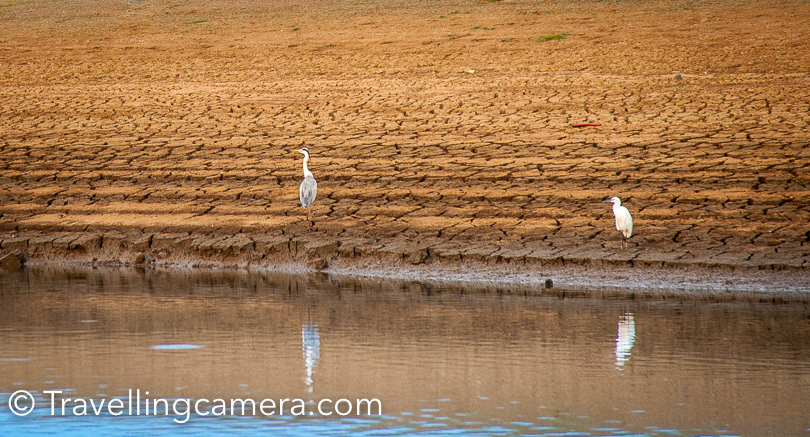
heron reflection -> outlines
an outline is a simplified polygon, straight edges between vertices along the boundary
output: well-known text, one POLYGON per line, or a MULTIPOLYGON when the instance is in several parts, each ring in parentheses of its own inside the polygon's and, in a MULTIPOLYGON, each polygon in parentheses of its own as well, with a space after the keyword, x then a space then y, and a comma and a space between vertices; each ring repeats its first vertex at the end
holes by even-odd
POLYGON ((303 355, 306 372, 305 382, 309 393, 313 393, 313 378, 320 356, 320 341, 318 327, 313 320, 313 307, 311 304, 308 309, 308 318, 302 327, 302 343, 303 355))
POLYGON ((633 348, 635 339, 635 325, 632 313, 629 313, 624 315, 620 316, 618 326, 618 335, 616 341, 616 364, 617 368, 621 368, 629 359, 631 354, 631 349, 633 348))

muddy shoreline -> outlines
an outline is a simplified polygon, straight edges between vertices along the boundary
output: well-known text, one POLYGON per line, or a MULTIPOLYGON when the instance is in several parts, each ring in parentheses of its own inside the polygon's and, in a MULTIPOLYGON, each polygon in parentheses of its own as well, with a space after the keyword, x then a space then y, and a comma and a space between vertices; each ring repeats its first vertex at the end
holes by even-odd
POLYGON ((560 1, 314 2, 199 1, 191 5, 161 0, 15 3, 0 6, 0 94, 0 256, 8 270, 24 264, 183 266, 269 270, 285 264, 299 270, 365 275, 489 281, 508 277, 511 284, 553 279, 555 289, 604 286, 635 290, 634 281, 654 289, 710 289, 733 294, 805 290, 810 270, 810 30, 807 1, 642 1, 626 4, 609 1, 560 1), (303 164, 293 149, 308 146, 319 193, 311 209, 316 225, 310 229, 297 199, 303 164), (604 199, 617 195, 634 216, 634 235, 625 251, 604 199))
POLYGON ((749 266, 713 264, 658 262, 635 263, 631 260, 610 260, 551 258, 528 256, 505 258, 497 255, 469 257, 464 250, 438 252, 400 245, 398 250, 364 246, 348 242, 250 236, 222 237, 204 237, 153 235, 147 237, 112 234, 90 235, 81 233, 56 236, 18 236, 0 239, 0 274, 11 274, 27 268, 122 268, 143 271, 229 271, 258 275, 272 273, 302 275, 317 274, 347 280, 380 282, 406 289, 430 289, 459 292, 631 299, 766 302, 771 303, 810 302, 810 271, 783 265, 749 266))

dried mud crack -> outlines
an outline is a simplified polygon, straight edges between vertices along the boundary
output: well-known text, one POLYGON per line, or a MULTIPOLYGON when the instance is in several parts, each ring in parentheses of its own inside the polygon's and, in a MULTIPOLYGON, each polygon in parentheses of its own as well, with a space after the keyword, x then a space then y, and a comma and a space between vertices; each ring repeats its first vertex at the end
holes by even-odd
POLYGON ((286 266, 342 272, 395 274, 390 267, 415 276, 461 268, 478 277, 565 276, 574 271, 690 272, 711 277, 734 272, 774 288, 807 289, 810 275, 810 59, 807 2, 639 2, 631 7, 608 2, 453 2, 406 4, 395 1, 326 4, 306 1, 258 8, 251 2, 201 2, 193 8, 157 1, 122 4, 104 0, 88 4, 14 3, 0 9, 2 67, 0 111, 0 264, 11 270, 22 263, 213 266, 270 269, 286 266), (310 230, 297 200, 302 168, 293 148, 308 146, 319 192, 312 209, 317 225, 310 230), (610 209, 600 201, 616 194, 633 213, 636 230, 627 250, 621 250, 610 209))

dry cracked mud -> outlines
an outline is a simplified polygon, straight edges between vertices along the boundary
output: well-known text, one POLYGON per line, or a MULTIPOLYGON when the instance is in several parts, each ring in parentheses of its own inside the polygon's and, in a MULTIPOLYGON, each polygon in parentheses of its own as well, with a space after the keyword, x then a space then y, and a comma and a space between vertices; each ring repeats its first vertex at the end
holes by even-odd
POLYGON ((805 1, 396 1, 109 1, 34 0, 0 4, 0 258, 30 262, 139 263, 268 267, 287 262, 308 262, 311 269, 364 264, 502 266, 527 269, 563 265, 789 271, 810 284, 810 5, 805 1), (316 226, 309 230, 296 191, 302 176, 300 156, 293 149, 308 146, 320 192, 312 208, 316 226), (635 218, 635 234, 624 251, 605 197, 619 196, 635 218))

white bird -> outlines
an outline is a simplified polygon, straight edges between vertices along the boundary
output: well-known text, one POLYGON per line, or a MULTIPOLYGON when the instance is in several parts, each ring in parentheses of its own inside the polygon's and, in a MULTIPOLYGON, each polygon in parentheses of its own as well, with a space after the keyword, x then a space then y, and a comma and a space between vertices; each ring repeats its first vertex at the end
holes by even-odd
POLYGON ((622 249, 626 248, 627 240, 633 235, 633 219, 628 209, 621 205, 621 200, 615 196, 602 202, 614 203, 612 208, 615 219, 616 229, 622 232, 623 236, 622 245, 622 249))
POLYGON ((301 183, 299 189, 299 197, 301 204, 307 211, 307 219, 310 229, 314 223, 311 219, 310 206, 315 200, 317 193, 317 183, 312 172, 308 168, 307 164, 309 160, 310 156, 308 149, 304 147, 295 151, 304 155, 303 162, 303 167, 304 179, 301 183))

